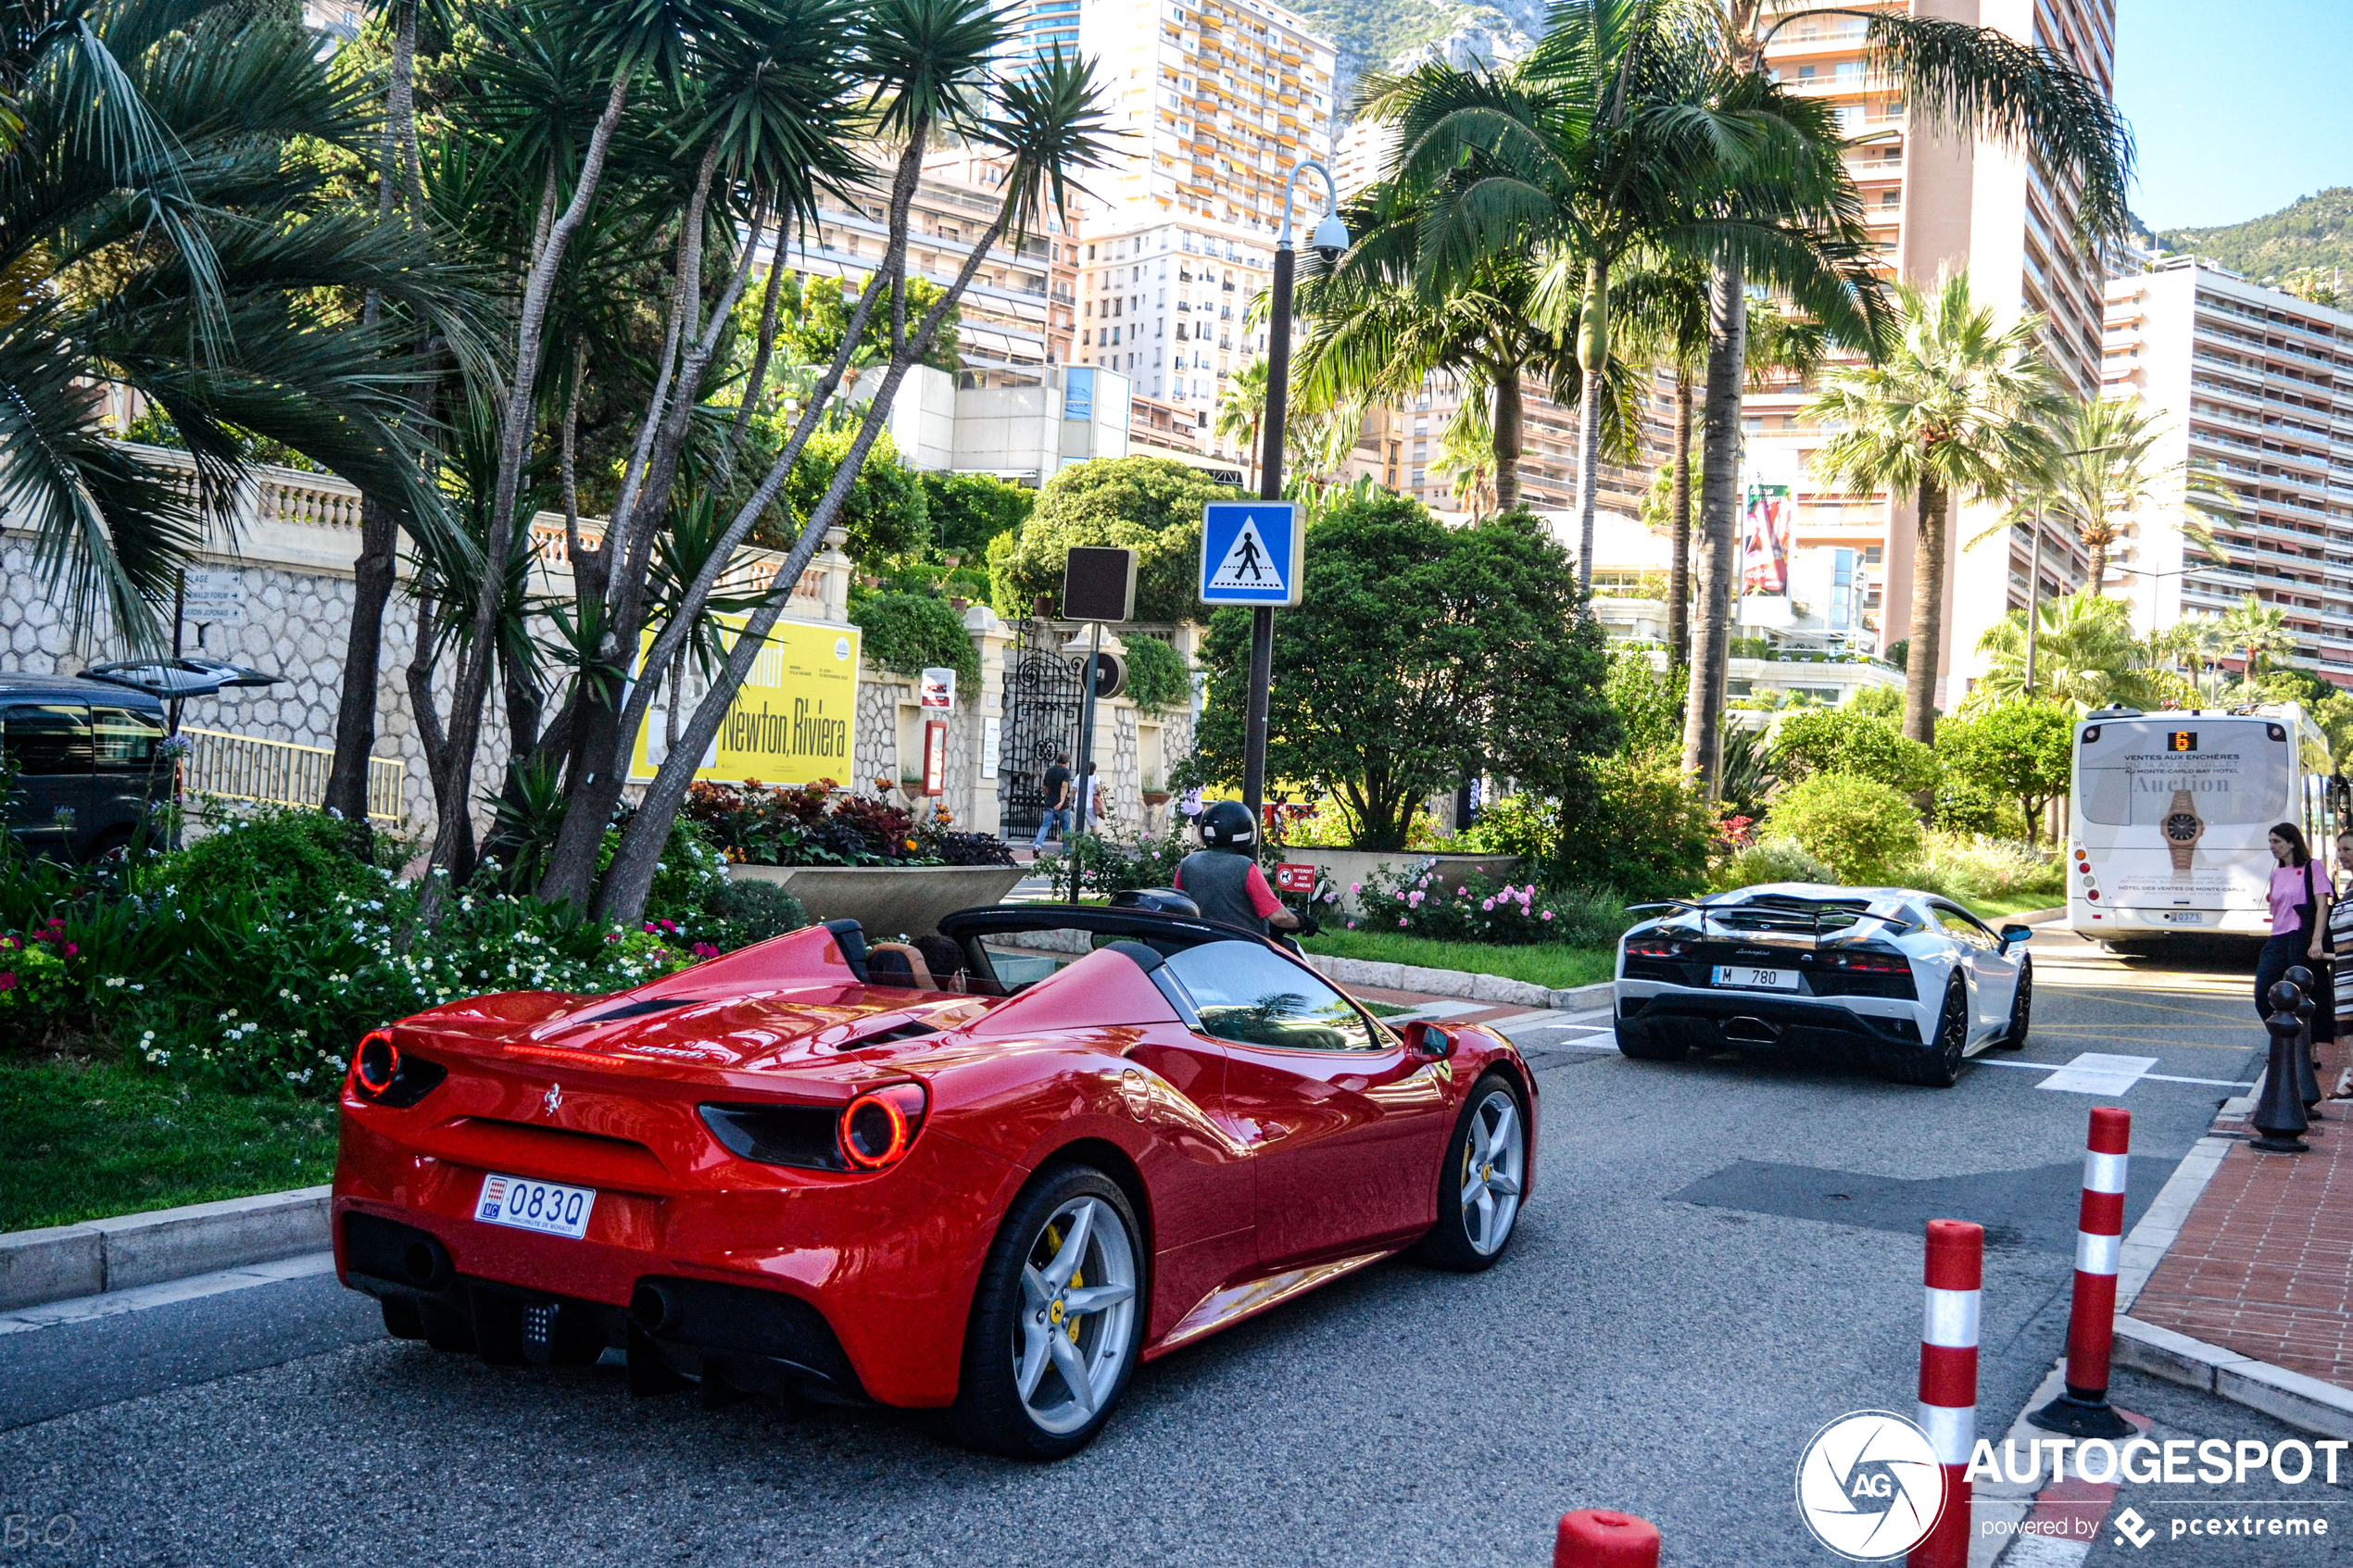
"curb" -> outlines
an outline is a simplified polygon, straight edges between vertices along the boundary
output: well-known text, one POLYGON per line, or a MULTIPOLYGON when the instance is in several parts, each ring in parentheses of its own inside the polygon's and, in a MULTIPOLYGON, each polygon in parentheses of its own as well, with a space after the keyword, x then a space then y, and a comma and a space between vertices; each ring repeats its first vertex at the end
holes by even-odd
POLYGON ((0 1234, 0 1311, 145 1286, 283 1259, 331 1248, 330 1185, 321 1185, 132 1214, 74 1224, 0 1234))
POLYGON ((1583 1010, 1612 1005, 1615 982, 1605 981, 1578 987, 1555 989, 1490 974, 1310 954, 1305 956, 1311 967, 1339 984, 1551 1010, 1583 1010))
POLYGON ((2113 1357, 2117 1363, 2258 1410, 2291 1426, 2330 1437, 2353 1439, 2353 1391, 2120 1314, 2116 1321, 2113 1357))
POLYGON ((2053 923, 2065 918, 2068 911, 2066 905, 2024 911, 2007 917, 2007 922, 2038 925, 2053 923))

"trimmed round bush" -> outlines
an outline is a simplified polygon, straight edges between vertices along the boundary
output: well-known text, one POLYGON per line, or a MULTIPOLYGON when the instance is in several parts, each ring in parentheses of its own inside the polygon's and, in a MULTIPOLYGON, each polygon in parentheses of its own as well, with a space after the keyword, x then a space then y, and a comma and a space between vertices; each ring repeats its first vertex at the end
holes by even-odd
POLYGON ((1842 883, 1872 884, 1893 880, 1900 869, 1917 860, 1922 850, 1922 829, 1909 799, 1887 784, 1850 774, 1820 773, 1800 782, 1774 799, 1766 822, 1769 834, 1793 839, 1806 852, 1829 866, 1842 883))

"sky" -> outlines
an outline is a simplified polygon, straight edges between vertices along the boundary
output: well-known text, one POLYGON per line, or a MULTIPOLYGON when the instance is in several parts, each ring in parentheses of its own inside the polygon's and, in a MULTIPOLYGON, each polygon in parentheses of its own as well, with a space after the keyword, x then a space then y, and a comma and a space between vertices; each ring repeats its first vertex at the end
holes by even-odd
POLYGON ((2139 180, 2133 208, 2152 228, 2226 224, 2263 216, 2319 189, 2353 184, 2353 0, 2118 0, 2116 95, 2138 139, 2139 180))

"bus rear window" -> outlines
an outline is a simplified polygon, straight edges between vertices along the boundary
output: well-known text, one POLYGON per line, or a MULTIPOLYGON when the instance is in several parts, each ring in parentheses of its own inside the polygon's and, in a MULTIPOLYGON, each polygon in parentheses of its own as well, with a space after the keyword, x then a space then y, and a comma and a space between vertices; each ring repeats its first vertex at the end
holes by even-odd
POLYGON ((2195 749, 2181 744, 2187 726, 2178 721, 2107 721, 2098 726, 2098 740, 2078 745, 2075 808, 2084 821, 2109 826, 2156 825, 2171 809, 2177 792, 2188 791, 2201 818, 2211 825, 2249 824, 2274 821, 2291 798, 2291 745, 2271 738, 2263 722, 2221 723, 2209 719, 2197 722, 2195 749))

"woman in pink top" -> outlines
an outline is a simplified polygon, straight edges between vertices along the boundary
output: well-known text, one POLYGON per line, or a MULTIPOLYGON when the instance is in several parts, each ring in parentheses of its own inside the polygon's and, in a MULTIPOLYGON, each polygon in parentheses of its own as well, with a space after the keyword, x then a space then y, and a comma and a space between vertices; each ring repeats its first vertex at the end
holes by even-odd
POLYGON ((2332 989, 2324 945, 2334 889, 2326 868, 2312 859, 2303 832, 2295 823, 2282 822, 2271 830, 2269 843, 2276 863, 2269 884, 2269 899, 2272 933, 2259 956, 2256 982, 2259 1016, 2269 1017, 2268 991, 2292 968, 2301 965, 2313 972, 2314 1034, 2317 1042, 2334 1039, 2332 989))

